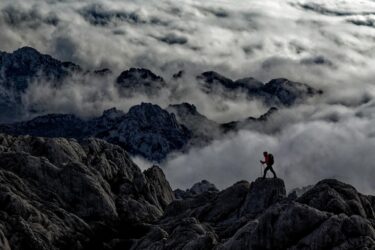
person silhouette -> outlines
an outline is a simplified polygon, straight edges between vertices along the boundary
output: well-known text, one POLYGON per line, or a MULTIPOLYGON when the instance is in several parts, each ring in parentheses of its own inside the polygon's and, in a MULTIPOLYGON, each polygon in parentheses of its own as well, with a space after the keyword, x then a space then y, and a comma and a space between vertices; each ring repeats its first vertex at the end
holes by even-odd
POLYGON ((273 174, 275 179, 277 176, 272 166, 273 166, 274 162, 274 158, 273 155, 265 151, 264 153, 263 151, 264 160, 262 161, 263 160, 259 161, 263 164, 266 164, 266 168, 264 170, 263 179, 267 178, 266 177, 266 174, 269 169, 273 174))

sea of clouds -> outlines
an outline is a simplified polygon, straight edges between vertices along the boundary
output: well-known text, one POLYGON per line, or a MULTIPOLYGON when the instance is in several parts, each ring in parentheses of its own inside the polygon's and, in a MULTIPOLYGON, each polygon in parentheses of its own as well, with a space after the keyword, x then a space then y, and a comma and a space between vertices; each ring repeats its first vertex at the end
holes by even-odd
MULTIPOLYGON (((217 97, 208 97, 196 88, 195 75, 207 70, 214 70, 234 79, 250 76, 266 82, 273 78, 284 77, 294 81, 299 81, 324 90, 325 95, 293 108, 282 110, 263 127, 228 135, 203 148, 193 148, 188 153, 171 155, 163 164, 166 174, 173 186, 185 188, 202 179, 208 179, 221 188, 225 187, 241 179, 253 179, 260 175, 259 160, 263 151, 268 150, 275 154, 277 172, 286 182, 288 188, 312 184, 323 178, 337 178, 352 184, 363 192, 375 194, 375 137, 374 123, 375 105, 373 98, 375 91, 375 2, 370 0, 355 1, 343 0, 261 0, 218 1, 178 0, 106 0, 61 1, 55 0, 6 0, 0 2, 0 50, 10 52, 22 46, 30 46, 61 60, 74 62, 89 70, 109 67, 117 74, 131 67, 145 67, 164 77, 178 91, 171 97, 168 92, 152 98, 141 95, 126 99, 118 95, 110 77, 107 81, 71 79, 61 88, 57 90, 42 82, 33 84, 24 96, 24 101, 31 106, 40 105, 47 112, 74 113, 84 116, 96 115, 105 109, 115 106, 126 111, 131 106, 144 101, 156 103, 164 107, 171 103, 187 102, 194 103, 200 112, 214 120, 223 122, 261 114, 267 109, 262 104, 248 101, 240 95, 235 101, 217 97), (177 82, 170 80, 172 75, 180 70, 185 70, 186 74, 177 82)), ((140 165, 145 166, 150 165, 137 158, 140 165)))

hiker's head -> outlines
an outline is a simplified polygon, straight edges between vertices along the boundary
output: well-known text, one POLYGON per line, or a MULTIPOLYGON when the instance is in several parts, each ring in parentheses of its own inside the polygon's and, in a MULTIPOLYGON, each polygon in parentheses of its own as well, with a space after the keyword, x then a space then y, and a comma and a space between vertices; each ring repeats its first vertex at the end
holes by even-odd
POLYGON ((263 151, 263 155, 266 156, 269 154, 265 151, 264 153, 263 151))

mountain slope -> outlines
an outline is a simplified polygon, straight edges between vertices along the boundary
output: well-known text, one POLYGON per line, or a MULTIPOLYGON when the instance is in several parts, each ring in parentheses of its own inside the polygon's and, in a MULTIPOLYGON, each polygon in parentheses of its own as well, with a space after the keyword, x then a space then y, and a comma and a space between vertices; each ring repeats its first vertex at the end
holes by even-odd
POLYGON ((258 179, 253 182, 240 181, 221 191, 216 190, 212 184, 205 182, 194 185, 194 193, 176 200, 173 192, 161 169, 155 166, 142 173, 122 148, 97 139, 84 140, 80 143, 73 139, 53 139, 24 136, 15 137, 7 135, 0 135, 0 249, 28 249, 32 250, 51 249, 237 249, 372 249, 375 244, 375 230, 374 225, 375 197, 360 194, 350 185, 334 180, 322 180, 297 199, 287 197, 283 180, 279 179, 258 179))

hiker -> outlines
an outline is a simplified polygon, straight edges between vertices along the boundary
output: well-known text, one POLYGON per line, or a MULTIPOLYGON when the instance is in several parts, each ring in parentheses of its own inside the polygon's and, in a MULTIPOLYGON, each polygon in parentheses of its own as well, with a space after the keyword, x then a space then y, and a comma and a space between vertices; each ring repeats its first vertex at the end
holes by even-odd
POLYGON ((273 174, 275 179, 276 178, 277 178, 276 174, 272 167, 273 163, 274 165, 274 160, 273 155, 268 153, 269 152, 263 152, 264 157, 264 161, 261 160, 260 162, 263 164, 266 164, 266 169, 265 167, 264 172, 263 179, 267 178, 266 177, 266 174, 269 169, 273 174))

